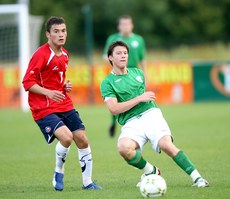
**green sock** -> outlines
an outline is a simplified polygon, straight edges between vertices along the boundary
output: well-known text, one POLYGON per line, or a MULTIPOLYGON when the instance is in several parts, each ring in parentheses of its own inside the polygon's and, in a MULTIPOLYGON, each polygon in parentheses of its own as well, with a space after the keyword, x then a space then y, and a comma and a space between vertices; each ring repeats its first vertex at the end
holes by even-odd
POLYGON ((179 151, 177 155, 174 157, 173 158, 173 159, 180 168, 182 169, 189 175, 195 170, 195 166, 193 164, 187 156, 183 151, 179 151))
POLYGON ((146 160, 144 160, 140 152, 136 150, 136 154, 132 159, 127 161, 128 164, 133 166, 139 169, 143 169, 146 165, 147 164, 146 160))

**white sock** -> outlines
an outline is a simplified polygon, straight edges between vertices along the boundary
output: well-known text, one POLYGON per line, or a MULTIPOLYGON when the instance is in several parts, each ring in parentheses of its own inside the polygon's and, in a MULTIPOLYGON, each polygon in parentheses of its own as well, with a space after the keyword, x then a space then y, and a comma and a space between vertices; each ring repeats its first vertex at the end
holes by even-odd
POLYGON ((89 145, 87 148, 83 149, 78 149, 78 153, 80 165, 82 169, 82 175, 83 185, 86 186, 90 184, 91 182, 92 184, 92 178, 91 180, 92 174, 92 160, 91 149, 89 145))
POLYGON ((153 165, 151 165, 148 161, 146 165, 143 169, 144 169, 144 173, 147 174, 148 174, 152 173, 154 168, 153 165))
POLYGON ((59 173, 64 173, 64 165, 66 157, 69 151, 70 146, 69 148, 64 147, 59 141, 56 146, 56 164, 55 171, 59 173))
POLYGON ((201 176, 197 170, 195 169, 190 175, 191 179, 192 177, 193 182, 197 181, 195 180, 202 177, 201 176))

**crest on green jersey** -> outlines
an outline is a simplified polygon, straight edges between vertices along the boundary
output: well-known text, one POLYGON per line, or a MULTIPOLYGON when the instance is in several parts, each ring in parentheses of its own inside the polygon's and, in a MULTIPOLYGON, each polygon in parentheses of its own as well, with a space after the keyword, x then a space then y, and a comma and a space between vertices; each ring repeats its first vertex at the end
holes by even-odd
POLYGON ((136 79, 138 82, 143 83, 143 80, 141 76, 137 76, 136 79))

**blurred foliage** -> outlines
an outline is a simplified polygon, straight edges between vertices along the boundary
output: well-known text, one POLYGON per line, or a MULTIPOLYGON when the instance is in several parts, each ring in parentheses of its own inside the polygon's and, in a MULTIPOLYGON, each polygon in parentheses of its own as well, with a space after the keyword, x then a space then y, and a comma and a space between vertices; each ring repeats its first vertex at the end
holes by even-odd
MULTIPOLYGON (((86 4, 90 4, 93 12, 94 45, 98 48, 102 48, 107 37, 111 34, 117 32, 117 19, 120 15, 127 14, 133 16, 135 27, 134 32, 141 35, 145 38, 146 44, 148 48, 170 48, 182 44, 198 44, 216 42, 229 42, 230 38, 230 0, 149 0, 74 0, 46 0, 42 1, 34 0, 30 0, 30 13, 34 15, 42 15, 47 18, 52 15, 63 16, 66 20, 68 28, 68 40, 66 46, 72 52, 78 51, 84 49, 85 40, 84 29, 84 16, 82 12, 82 7, 86 4)), ((41 38, 43 43, 46 41, 45 34, 43 29, 41 38)), ((13 3, 13 0, 0 0, 0 3, 13 3)))

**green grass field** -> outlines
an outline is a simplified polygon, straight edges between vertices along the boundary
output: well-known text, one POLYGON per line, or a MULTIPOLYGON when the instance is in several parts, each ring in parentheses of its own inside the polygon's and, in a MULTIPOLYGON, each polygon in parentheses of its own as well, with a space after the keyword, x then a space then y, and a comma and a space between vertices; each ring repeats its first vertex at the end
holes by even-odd
MULTIPOLYGON (((33 120, 30 113, 23 113, 18 110, 0 109, 0 122, 1 126, 0 141, 0 198, 50 198, 108 199, 125 199, 142 198, 138 190, 135 186, 142 172, 134 169, 126 164, 116 151, 116 139, 109 138, 107 134, 107 129, 110 119, 110 115, 104 106, 99 107, 93 106, 85 106, 78 109, 85 124, 93 153, 94 165, 94 170, 93 174, 94 178, 104 189, 100 191, 81 191, 81 174, 77 156, 77 151, 73 143, 66 162, 65 169, 65 188, 63 192, 56 192, 53 188, 51 183, 55 160, 54 152, 55 144, 47 145, 42 135, 33 120)), ((212 103, 201 103, 184 105, 160 106, 170 126, 174 136, 174 143, 188 154, 200 172, 210 182, 210 187, 204 189, 200 188, 191 187, 192 183, 189 176, 179 169, 173 161, 164 154, 158 155, 147 143, 143 154, 146 159, 155 164, 161 169, 161 172, 167 183, 168 189, 164 198, 191 199, 197 198, 208 199, 226 199, 230 197, 230 103, 212 103)))

